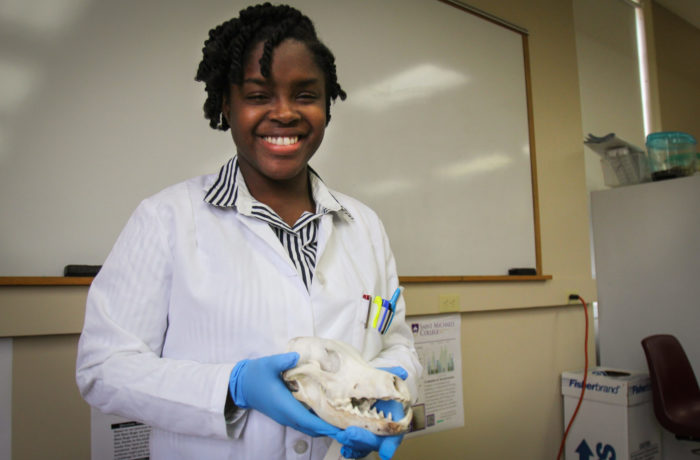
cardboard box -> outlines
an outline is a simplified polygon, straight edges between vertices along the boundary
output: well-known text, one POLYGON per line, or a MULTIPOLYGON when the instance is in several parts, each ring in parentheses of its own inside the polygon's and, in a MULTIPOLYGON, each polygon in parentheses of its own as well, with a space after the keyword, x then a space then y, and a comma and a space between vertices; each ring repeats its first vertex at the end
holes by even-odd
MULTIPOLYGON (((632 371, 603 368, 589 368, 584 397, 581 406, 568 434, 565 447, 565 460, 661 460, 661 432, 653 412, 651 385, 648 374, 632 371)), ((579 400, 583 381, 583 371, 563 372, 561 390, 564 402, 564 426, 567 426, 579 400)))

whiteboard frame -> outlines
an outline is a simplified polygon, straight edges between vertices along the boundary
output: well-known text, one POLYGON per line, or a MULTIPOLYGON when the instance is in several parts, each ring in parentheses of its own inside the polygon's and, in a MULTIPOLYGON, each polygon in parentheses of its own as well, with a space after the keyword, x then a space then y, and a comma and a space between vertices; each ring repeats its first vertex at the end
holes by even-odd
MULTIPOLYGON (((80 113, 84 119, 85 113, 89 113, 91 117, 91 121, 100 119, 99 123, 94 122, 89 125, 92 127, 97 126, 98 128, 88 136, 66 135, 60 131, 61 136, 57 136, 54 132, 49 130, 47 134, 42 136, 26 136, 22 138, 35 139, 32 143, 31 141, 32 151, 39 152, 41 156, 37 155, 36 158, 33 157, 32 163, 23 164, 24 169, 20 171, 24 172, 28 166, 33 166, 32 172, 36 178, 40 176, 34 173, 46 174, 49 171, 57 171, 60 173, 48 176, 50 180, 45 183, 38 184, 51 190, 51 198, 57 203, 62 204, 67 202, 71 202, 71 208, 68 213, 63 213, 59 207, 54 206, 50 207, 48 212, 43 208, 39 207, 32 215, 35 216, 34 220, 30 220, 27 224, 21 221, 26 228, 38 228, 43 225, 35 225, 34 221, 41 217, 44 226, 60 218, 60 226, 52 227, 57 241, 66 234, 71 238, 69 243, 77 241, 80 245, 79 250, 73 254, 68 255, 78 260, 66 260, 65 254, 61 253, 57 255, 61 257, 54 257, 48 262, 54 267, 59 267, 60 264, 64 264, 70 262, 77 262, 88 263, 92 265, 99 263, 98 259, 93 261, 94 247, 89 245, 83 244, 87 241, 93 242, 93 238, 85 239, 85 229, 90 228, 92 220, 85 225, 81 224, 81 217, 84 212, 80 206, 80 202, 73 203, 72 198, 75 194, 81 190, 86 190, 90 189, 96 185, 94 180, 89 180, 90 176, 82 173, 82 167, 76 168, 56 169, 61 167, 65 164, 74 164, 68 162, 74 160, 73 154, 78 154, 89 153, 97 149, 91 148, 91 143, 100 150, 106 147, 106 151, 114 157, 116 155, 121 155, 124 150, 124 145, 119 141, 126 136, 120 136, 111 129, 107 129, 108 127, 117 126, 123 121, 120 117, 114 116, 115 117, 106 116, 103 114, 116 113, 121 113, 121 111, 100 110, 110 106, 110 100, 112 105, 117 101, 114 97, 105 99, 107 101, 101 101, 99 105, 94 105, 90 103, 85 94, 78 92, 75 96, 80 96, 77 100, 77 109, 74 114, 69 113, 72 117, 65 117, 71 120, 74 118, 77 120, 81 118, 80 113), (52 152, 54 145, 51 143, 52 139, 63 139, 59 146, 63 148, 55 151, 60 155, 50 155, 46 152, 52 152), (64 184, 75 184, 76 187, 56 190, 61 193, 53 193, 54 191, 49 185, 59 185, 64 184), (47 157, 52 161, 48 162, 37 163, 41 160, 47 157), (81 139, 81 142, 73 141, 73 139, 81 139), (66 153, 70 153, 71 156, 66 157, 66 153), (89 147, 87 150, 84 149, 85 145, 89 147), (73 231, 76 226, 78 231, 73 231), (72 147, 67 150, 66 147, 72 147), (89 108, 89 112, 85 111, 89 108), (120 123, 115 124, 115 121, 120 123)), ((526 217, 528 227, 528 234, 520 233, 526 236, 521 239, 518 248, 522 248, 533 252, 528 257, 527 261, 520 266, 529 266, 536 264, 535 268, 537 275, 533 277, 490 276, 441 276, 439 270, 435 270, 429 269, 425 270, 425 274, 430 275, 432 271, 436 273, 432 273, 439 276, 411 276, 401 277, 402 282, 414 282, 433 281, 437 282, 450 281, 465 281, 470 280, 479 281, 518 280, 534 280, 547 279, 547 277, 543 277, 542 273, 541 264, 540 245, 539 241, 540 237, 539 222, 539 209, 537 197, 537 176, 535 168, 536 162, 535 160, 533 120, 531 103, 532 99, 530 87, 529 66, 529 58, 527 50, 527 31, 477 9, 463 3, 451 0, 439 0, 441 3, 451 7, 450 9, 454 7, 471 14, 479 19, 488 21, 490 23, 494 23, 498 26, 503 27, 514 33, 520 34, 521 39, 519 41, 517 35, 508 39, 511 45, 510 49, 515 53, 508 56, 515 56, 520 54, 518 43, 520 41, 522 42, 523 56, 522 64, 524 64, 525 72, 525 97, 520 96, 525 103, 518 102, 518 119, 528 123, 519 123, 520 132, 528 135, 528 140, 523 139, 525 136, 521 134, 520 137, 523 150, 528 146, 529 150, 528 154, 529 158, 522 157, 523 162, 519 164, 518 170, 522 172, 523 176, 527 178, 526 167, 528 159, 530 166, 529 178, 530 182, 529 184, 532 188, 532 194, 533 198, 532 203, 532 221, 529 216, 530 212, 529 208, 523 213, 523 217, 526 217), (534 230, 534 235, 535 243, 534 247, 529 244, 531 230, 534 230), (527 120, 524 120, 524 113, 527 113, 527 120), (511 46, 516 43, 515 47, 511 46), (527 103, 527 107, 523 106, 527 103)), ((140 127, 134 134, 134 136, 128 136, 129 139, 138 140, 141 142, 138 149, 149 153, 149 155, 142 155, 137 158, 137 161, 123 161, 116 170, 116 174, 112 173, 110 178, 110 182, 106 184, 99 182, 98 186, 107 189, 112 182, 122 182, 118 179, 122 176, 129 177, 132 183, 137 181, 132 180, 132 170, 145 171, 159 160, 157 158, 170 160, 170 156, 166 155, 167 149, 160 149, 160 140, 157 136, 153 136, 145 131, 140 127), (123 164, 130 164, 129 171, 123 171, 123 164), (160 152, 158 156, 151 157, 150 151, 160 152)), ((121 219, 125 219, 128 214, 124 214, 124 210, 120 208, 113 210, 111 205, 113 200, 118 196, 120 204, 125 203, 129 203, 135 200, 141 199, 151 193, 151 190, 156 191, 169 184, 179 181, 179 177, 181 174, 184 178, 191 177, 192 171, 186 168, 181 168, 169 173, 168 178, 158 176, 149 179, 147 192, 139 191, 136 193, 132 193, 131 190, 123 190, 120 188, 118 193, 107 196, 105 201, 99 203, 99 210, 95 207, 88 209, 88 213, 98 215, 104 214, 103 209, 108 210, 109 218, 117 222, 121 222, 121 219), (124 193, 128 191, 130 194, 128 196, 124 193), (175 179, 170 178, 171 174, 175 179)), ((179 126, 177 122, 187 127, 188 139, 200 139, 200 134, 205 130, 209 132, 208 128, 203 126, 200 130, 190 128, 193 124, 188 120, 193 117, 187 111, 185 117, 181 117, 176 120, 172 120, 160 115, 171 113, 186 113, 181 109, 189 105, 187 101, 183 104, 181 99, 176 99, 172 98, 167 102, 179 102, 174 106, 158 104, 151 104, 152 106, 161 108, 157 112, 149 115, 149 120, 163 122, 155 126, 160 127, 166 126, 170 128, 173 126, 179 126), (168 109, 163 111, 163 108, 168 109)), ((226 140, 226 136, 221 136, 222 142, 210 140, 208 136, 204 141, 204 145, 198 144, 198 150, 215 153, 208 153, 199 166, 193 171, 195 174, 200 173, 210 173, 221 164, 219 157, 223 151, 227 151, 230 144, 226 140)), ((60 86, 58 91, 51 92, 51 98, 47 99, 41 98, 40 101, 42 105, 57 107, 64 106, 67 102, 71 102, 68 106, 73 107, 74 91, 78 88, 82 88, 78 79, 62 78, 54 78, 46 81, 55 82, 67 82, 60 86), (68 97, 71 101, 65 101, 68 97), (70 95, 65 97, 62 95, 70 95)), ((27 277, 17 276, 6 276, 0 283, 5 285, 26 284, 53 284, 53 280, 61 277, 44 276, 32 276, 32 270, 28 270, 27 277)), ((22 251, 31 250, 37 252, 35 249, 42 246, 34 245, 34 242, 40 242, 43 244, 50 244, 53 239, 40 237, 32 240, 22 241, 20 245, 16 245, 11 255, 14 257, 22 257, 22 251)), ((126 83, 120 80, 117 82, 103 77, 112 74, 112 67, 106 66, 105 69, 100 68, 98 72, 95 76, 97 81, 106 81, 108 84, 104 87, 115 88, 122 88, 122 84, 126 88, 131 88, 136 91, 141 87, 133 88, 126 83)), ((150 55, 144 53, 136 55, 134 63, 139 64, 135 67, 148 69, 152 60, 150 55)), ((495 273, 501 273, 501 269, 493 271, 489 270, 480 270, 478 267, 470 272, 469 267, 464 270, 460 269, 460 266, 456 266, 450 273, 444 273, 448 275, 453 274, 458 275, 460 271, 470 273, 474 275, 478 275, 480 271, 495 273)), ((190 45, 184 46, 180 45, 178 54, 186 56, 184 60, 190 59, 189 54, 198 54, 196 48, 200 45, 190 45)), ((105 234, 109 237, 110 233, 118 233, 119 227, 111 225, 106 233, 102 227, 95 227, 92 233, 100 232, 100 235, 105 234)), ((520 200, 518 209, 523 209, 523 200, 528 202, 527 191, 527 187, 519 187, 518 191, 520 200)), ((84 163, 89 166, 99 166, 100 159, 95 155, 90 155, 83 159, 84 163)), ((89 283, 90 279, 81 280, 71 279, 64 280, 69 284, 76 284, 89 283)), ((12 270, 8 270, 8 275, 23 275, 22 271, 26 269, 13 270, 11 264, 7 266, 12 270), (16 271, 20 273, 11 273, 16 271)), ((170 94, 168 92, 180 87, 175 83, 171 86, 165 87, 163 93, 170 94)), ((128 48, 123 49, 118 47, 114 51, 120 52, 116 54, 112 53, 107 54, 124 57, 120 53, 128 48)), ((190 97, 197 99, 201 96, 199 92, 190 94, 190 92, 185 93, 190 97)), ((43 127, 52 128, 54 125, 47 123, 38 123, 43 127)), ((514 70, 508 73, 517 77, 520 73, 519 68, 517 72, 514 70)), ((59 73, 65 71, 67 67, 62 67, 57 69, 59 73)), ((207 13, 201 13, 204 15, 208 14, 215 17, 214 11, 207 13)), ((24 174, 16 174, 16 177, 23 177, 24 174)), ((473 257, 472 260, 480 260, 480 257, 473 257)), ((154 51, 160 49, 154 45, 153 52, 154 51)), ((134 176, 134 179, 143 179, 139 176, 134 176)), ((116 91, 112 91, 106 96, 110 96, 116 91)), ((144 17, 151 17, 144 15, 140 15, 139 18, 144 17)), ((195 112, 195 118, 201 114, 195 112)), ((184 94, 180 90, 177 95, 184 94)), ((438 257, 437 260, 442 261, 442 257, 438 257)), ((12 207, 11 212, 18 208, 12 207)), ((105 10, 100 10, 100 13, 105 13, 105 10)), ((117 63, 122 61, 111 60, 117 63)), ((454 15, 458 19, 459 14, 454 15)), ((511 58, 507 62, 513 62, 511 58)), ((135 91, 134 94, 142 94, 135 91)), ((37 191, 45 189, 37 188, 37 191)), ((50 254, 50 256, 56 256, 56 254, 50 254)), ((478 61, 467 61, 470 62, 480 62, 478 61)), ((63 126, 57 123, 56 126, 63 126)), ((331 186, 335 185, 330 181, 331 186)), ((176 164, 171 165, 181 167, 176 164)), ((468 210, 464 212, 468 215, 468 210)), ((102 252, 102 247, 98 249, 102 252)), ((155 45, 159 42, 154 41, 155 45)), ((123 101, 119 99, 120 104, 123 101)), ((176 74, 181 77, 180 73, 176 74)), ((38 57, 42 57, 39 53, 38 57)), ((421 275, 424 273, 416 273, 421 275)), ((131 20, 131 17, 126 18, 131 20)), ((59 61, 64 63, 64 60, 59 61)), ((129 207, 127 210, 134 207, 129 207)), ((108 240, 113 241, 113 238, 108 240)), ((492 246, 488 245, 489 249, 492 246)), ((326 4, 324 2, 324 9, 326 4)), ((71 126, 75 125, 74 122, 71 126)), ((37 92, 36 94, 42 94, 37 92)), ((197 105, 200 103, 197 101, 197 105)), ((186 143, 184 145, 190 145, 186 143)), ((39 271, 45 271, 43 269, 39 271)), ((37 273, 39 275, 43 273, 37 273)), ((34 233, 29 234, 34 235, 34 233)))

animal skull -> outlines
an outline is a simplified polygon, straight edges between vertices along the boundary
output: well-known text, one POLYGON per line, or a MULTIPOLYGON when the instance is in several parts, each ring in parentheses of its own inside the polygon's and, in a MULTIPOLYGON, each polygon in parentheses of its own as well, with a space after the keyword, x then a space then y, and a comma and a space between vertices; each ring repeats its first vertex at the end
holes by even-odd
POLYGON ((310 408, 321 418, 329 423, 342 429, 352 425, 361 427, 379 435, 394 435, 406 431, 412 416, 410 405, 410 394, 406 383, 400 378, 387 371, 376 369, 367 364, 354 348, 340 341, 313 337, 300 337, 290 340, 287 351, 296 351, 300 356, 297 366, 283 373, 283 378, 295 398, 310 408), (372 407, 376 401, 381 400, 397 400, 403 404, 405 415, 401 420, 392 420, 391 414, 386 415, 372 407))

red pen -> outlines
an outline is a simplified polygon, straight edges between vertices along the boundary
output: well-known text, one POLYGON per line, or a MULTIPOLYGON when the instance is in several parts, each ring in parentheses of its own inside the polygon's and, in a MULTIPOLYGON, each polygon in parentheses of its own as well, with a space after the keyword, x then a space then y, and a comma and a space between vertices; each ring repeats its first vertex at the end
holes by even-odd
POLYGON ((368 301, 367 314, 365 324, 365 328, 367 328, 369 319, 372 302, 371 301, 371 296, 367 294, 363 294, 363 299, 364 299, 368 301))

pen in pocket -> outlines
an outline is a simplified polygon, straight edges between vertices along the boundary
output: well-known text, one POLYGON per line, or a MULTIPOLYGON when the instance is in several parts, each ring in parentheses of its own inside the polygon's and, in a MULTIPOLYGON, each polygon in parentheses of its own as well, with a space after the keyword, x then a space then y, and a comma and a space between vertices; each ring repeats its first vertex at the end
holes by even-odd
POLYGON ((377 324, 380 316, 382 304, 383 299, 379 296, 375 296, 373 302, 373 314, 372 327, 373 329, 377 329, 377 324))
POLYGON ((384 299, 382 299, 381 318, 377 329, 381 332, 383 333, 384 326, 386 325, 388 321, 388 316, 386 315, 390 314, 391 310, 391 306, 390 302, 384 299))
POLYGON ((364 298, 367 302, 367 313, 364 325, 366 329, 368 327, 369 321, 372 304, 371 296, 367 294, 363 294, 363 300, 364 298))
POLYGON ((365 329, 373 329, 382 334, 386 333, 390 326, 396 311, 396 304, 404 288, 400 287, 395 290, 390 300, 385 299, 380 296, 372 296, 368 294, 363 294, 363 300, 367 302, 367 311, 365 319, 365 329))

